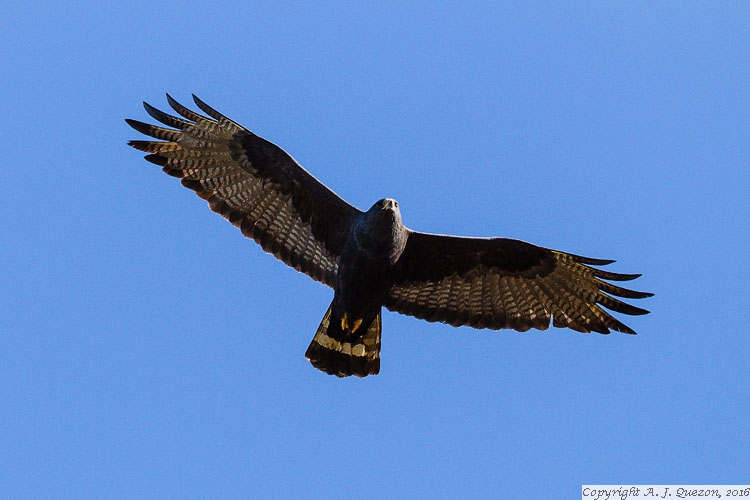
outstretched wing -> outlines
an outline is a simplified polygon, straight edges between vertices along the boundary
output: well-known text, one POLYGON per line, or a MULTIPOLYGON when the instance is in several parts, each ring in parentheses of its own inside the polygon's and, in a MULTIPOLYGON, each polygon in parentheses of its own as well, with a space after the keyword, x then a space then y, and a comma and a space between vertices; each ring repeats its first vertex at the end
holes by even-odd
POLYGON ((167 95, 168 103, 182 118, 169 115, 145 103, 145 110, 155 119, 171 128, 166 128, 128 119, 127 123, 135 129, 160 141, 130 141, 129 145, 148 153, 146 160, 161 166, 166 173, 182 179, 182 183, 207 201, 212 210, 222 215, 240 229, 244 235, 257 241, 265 251, 271 253, 288 265, 328 285, 333 286, 341 252, 352 221, 361 212, 347 203, 306 171, 289 155, 276 145, 258 136, 219 113, 194 96, 195 103, 209 118, 189 110, 167 95))
POLYGON ((388 309, 429 321, 491 329, 510 328, 523 332, 531 328, 547 329, 551 323, 557 327, 566 327, 582 332, 609 333, 610 329, 631 334, 636 333, 602 308, 630 315, 641 315, 649 312, 616 299, 610 295, 626 298, 645 298, 653 294, 625 289, 605 281, 623 281, 638 278, 638 274, 618 274, 589 267, 609 264, 613 261, 586 258, 540 247, 517 240, 498 238, 468 238, 429 234, 410 231, 405 249, 394 270, 394 284, 384 302, 388 309))

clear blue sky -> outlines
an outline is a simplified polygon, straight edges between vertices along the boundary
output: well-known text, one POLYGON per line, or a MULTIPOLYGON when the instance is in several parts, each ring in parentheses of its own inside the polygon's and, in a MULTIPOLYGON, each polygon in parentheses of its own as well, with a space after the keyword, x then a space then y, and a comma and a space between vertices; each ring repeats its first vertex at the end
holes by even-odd
POLYGON ((7 5, 0 26, 3 202, 0 206, 0 489, 1 498, 576 498, 583 483, 747 483, 750 467, 748 302, 750 5, 740 2, 486 2, 362 2, 124 2, 34 3, 7 5), (584 335, 559 329, 521 333, 457 329, 386 312, 380 376, 340 380, 313 369, 303 355, 333 292, 271 258, 187 190, 125 145, 138 136, 122 119, 147 119, 141 100, 165 107, 164 91, 185 102, 193 91, 220 111, 289 151, 302 165, 350 202, 364 209, 381 196, 398 198, 406 225, 417 230, 479 236, 507 236, 590 257, 618 259, 612 271, 645 273, 634 287, 657 294, 639 304, 653 311, 649 316, 626 319, 639 335, 584 335))

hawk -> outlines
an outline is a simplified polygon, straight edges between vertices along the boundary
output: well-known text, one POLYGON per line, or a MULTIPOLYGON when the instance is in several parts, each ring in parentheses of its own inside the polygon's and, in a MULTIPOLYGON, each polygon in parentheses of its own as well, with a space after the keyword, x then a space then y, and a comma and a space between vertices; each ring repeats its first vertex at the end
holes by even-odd
POLYGON ((165 113, 144 102, 146 113, 167 127, 126 119, 130 127, 157 140, 132 140, 129 145, 148 154, 144 159, 158 165, 208 202, 210 209, 222 215, 264 249, 291 267, 334 289, 333 299, 306 352, 306 358, 319 370, 342 377, 353 375, 362 377, 380 372, 381 307, 432 322, 477 328, 525 330, 564 327, 580 332, 608 333, 612 330, 635 335, 634 331, 603 309, 634 316, 649 312, 614 298, 640 299, 653 294, 630 290, 610 282, 633 280, 641 275, 613 273, 597 268, 614 261, 583 257, 508 238, 471 238, 418 232, 404 227, 397 200, 382 198, 364 212, 349 204, 300 166, 289 154, 193 97, 204 116, 185 107, 167 94, 168 103, 180 117, 165 113))

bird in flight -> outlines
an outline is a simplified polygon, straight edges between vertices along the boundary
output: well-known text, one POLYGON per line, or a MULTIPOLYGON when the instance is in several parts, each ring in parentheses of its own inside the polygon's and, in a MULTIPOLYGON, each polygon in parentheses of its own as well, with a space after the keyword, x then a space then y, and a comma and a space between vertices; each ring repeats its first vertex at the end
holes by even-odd
POLYGON ((614 261, 583 257, 508 238, 473 238, 417 232, 404 226, 397 200, 382 198, 364 212, 349 204, 304 169, 281 148, 246 129, 193 96, 196 105, 205 115, 190 110, 167 95, 168 103, 180 117, 165 113, 144 102, 147 114, 167 127, 126 119, 130 127, 157 140, 132 140, 129 145, 148 154, 144 159, 158 165, 208 202, 210 209, 222 215, 265 250, 293 268, 334 289, 333 299, 306 352, 306 358, 319 370, 342 377, 353 375, 362 377, 380 372, 381 307, 428 321, 476 328, 525 330, 564 327, 580 332, 636 334, 603 308, 627 315, 641 315, 649 312, 615 298, 640 299, 654 294, 632 290, 610 283, 636 279, 639 275, 608 272, 599 268, 614 261))

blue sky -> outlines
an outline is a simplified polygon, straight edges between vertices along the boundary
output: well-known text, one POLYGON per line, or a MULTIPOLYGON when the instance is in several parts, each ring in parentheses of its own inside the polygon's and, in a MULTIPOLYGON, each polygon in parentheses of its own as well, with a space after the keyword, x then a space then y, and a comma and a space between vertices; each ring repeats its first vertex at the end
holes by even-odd
POLYGON ((0 497, 18 498, 575 498, 582 484, 714 484, 747 482, 750 461, 747 277, 750 45, 750 7, 740 2, 563 2, 413 3, 259 2, 166 3, 127 1, 68 4, 33 2, 8 7, 0 23, 3 201, 0 212, 0 497), (139 136, 122 119, 146 119, 141 100, 165 108, 164 91, 188 104, 191 93, 290 152, 303 166, 360 209, 385 196, 398 198, 406 225, 417 230, 466 235, 511 237, 574 253, 618 260, 612 271, 644 273, 634 287, 657 294, 639 303, 653 313, 625 321, 640 334, 585 335, 558 329, 522 333, 452 328, 386 312, 380 376, 339 380, 313 369, 303 355, 333 292, 276 261, 125 143, 139 136))

